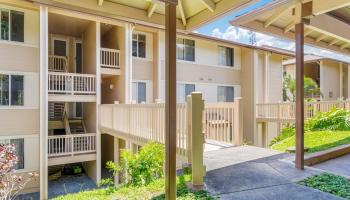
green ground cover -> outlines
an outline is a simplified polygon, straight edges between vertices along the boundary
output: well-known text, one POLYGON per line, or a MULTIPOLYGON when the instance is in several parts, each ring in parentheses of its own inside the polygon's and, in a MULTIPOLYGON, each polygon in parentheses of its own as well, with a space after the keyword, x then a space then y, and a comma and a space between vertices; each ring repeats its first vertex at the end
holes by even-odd
MULTIPOLYGON (((328 149, 334 147, 346 144, 350 144, 350 131, 311 131, 305 133, 305 146, 309 148, 308 154, 309 153, 311 153, 320 151, 328 149)), ((271 146, 272 149, 285 152, 287 148, 295 146, 295 136, 293 135, 285 139, 271 146)))
MULTIPOLYGON (((151 199, 156 200, 161 200, 165 199, 164 193, 165 189, 165 182, 163 178, 155 181, 145 186, 121 186, 114 190, 111 190, 107 188, 102 188, 94 190, 89 191, 85 191, 74 194, 70 194, 54 198, 54 200, 117 200, 147 200, 151 199)), ((199 191, 195 192, 188 189, 185 184, 191 180, 191 175, 184 175, 177 178, 177 199, 182 200, 211 200, 216 199, 205 191, 199 191)))
POLYGON ((350 180, 347 179, 341 176, 339 176, 327 173, 322 173, 322 174, 314 176, 309 177, 303 181, 299 182, 299 184, 314 188, 324 192, 327 192, 332 194, 343 198, 350 199, 350 180))

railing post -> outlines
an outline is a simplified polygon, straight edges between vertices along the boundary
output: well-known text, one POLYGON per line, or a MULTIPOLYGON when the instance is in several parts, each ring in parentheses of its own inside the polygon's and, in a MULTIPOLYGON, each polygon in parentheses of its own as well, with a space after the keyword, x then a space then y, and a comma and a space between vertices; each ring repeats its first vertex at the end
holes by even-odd
POLYGON ((243 114, 240 101, 243 99, 241 98, 236 98, 234 104, 234 108, 233 113, 234 111, 233 129, 233 144, 236 146, 242 145, 243 141, 243 114))
POLYGON ((195 190, 203 189, 204 183, 203 177, 205 173, 205 169, 203 160, 204 144, 204 139, 202 119, 203 115, 204 106, 204 102, 202 99, 202 93, 194 92, 191 95, 191 110, 190 108, 191 116, 190 118, 192 123, 191 126, 192 131, 191 134, 191 139, 192 147, 191 151, 192 169, 192 179, 191 188, 195 190))
POLYGON ((192 100, 191 95, 188 95, 187 98, 186 106, 187 114, 187 160, 188 158, 187 162, 190 163, 192 162, 192 100))

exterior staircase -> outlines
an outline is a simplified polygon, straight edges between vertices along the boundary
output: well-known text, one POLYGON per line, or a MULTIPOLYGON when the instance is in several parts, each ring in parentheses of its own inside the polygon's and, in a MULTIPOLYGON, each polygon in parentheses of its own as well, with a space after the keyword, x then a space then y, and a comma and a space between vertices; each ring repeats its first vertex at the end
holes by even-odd
POLYGON ((84 126, 84 121, 80 119, 71 119, 73 120, 69 120, 69 123, 71 134, 82 134, 86 133, 85 124, 84 126))
POLYGON ((49 120, 61 120, 63 119, 63 115, 65 107, 65 103, 61 102, 49 102, 48 108, 49 112, 48 110, 48 116, 49 120))

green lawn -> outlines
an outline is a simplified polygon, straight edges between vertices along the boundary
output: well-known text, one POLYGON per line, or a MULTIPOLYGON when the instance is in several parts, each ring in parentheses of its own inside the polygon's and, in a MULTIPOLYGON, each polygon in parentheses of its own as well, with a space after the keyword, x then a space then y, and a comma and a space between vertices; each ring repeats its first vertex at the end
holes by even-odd
MULTIPOLYGON (((156 200, 161 200, 165 199, 164 195, 165 187, 165 183, 164 179, 160 179, 146 186, 138 187, 127 186, 123 186, 115 190, 104 189, 98 189, 90 191, 81 192, 76 194, 70 194, 54 198, 54 200, 116 200, 147 200, 151 199, 156 200)), ((182 200, 212 200, 216 198, 211 197, 208 192, 203 191, 195 192, 188 190, 185 183, 191 180, 191 176, 188 175, 177 177, 177 199, 182 200)))
MULTIPOLYGON (((311 153, 320 151, 345 144, 350 144, 350 131, 316 131, 312 132, 306 132, 305 135, 305 146, 310 148, 309 152, 307 153, 311 153)), ((291 136, 291 137, 285 139, 271 146, 272 149, 285 152, 287 148, 295 146, 295 136, 291 136)))

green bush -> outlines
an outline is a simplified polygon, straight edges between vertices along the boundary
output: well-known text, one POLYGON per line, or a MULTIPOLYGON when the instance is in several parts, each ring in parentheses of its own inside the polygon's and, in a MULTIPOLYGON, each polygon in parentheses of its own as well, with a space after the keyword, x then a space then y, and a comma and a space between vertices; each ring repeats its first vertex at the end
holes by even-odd
POLYGON ((327 173, 322 173, 322 174, 314 176, 309 177, 303 181, 299 182, 299 184, 314 188, 320 190, 324 192, 327 192, 337 196, 345 198, 350 199, 350 180, 347 179, 343 177, 327 173))
MULTIPOLYGON (((147 185, 152 182, 158 179, 163 177, 164 153, 164 146, 158 143, 154 142, 150 142, 141 148, 139 152, 135 154, 128 150, 123 150, 121 153, 121 161, 119 165, 110 161, 106 163, 106 168, 115 175, 119 173, 123 173, 122 180, 126 185, 138 186, 142 186, 147 185)), ((103 179, 100 183, 100 185, 109 187, 114 188, 113 177, 107 179, 103 179)))
POLYGON ((308 120, 305 128, 310 131, 335 130, 333 131, 346 131, 350 130, 350 111, 344 109, 340 109, 334 108, 327 112, 321 112, 317 113, 314 117, 308 120))
POLYGON ((285 126, 287 127, 282 128, 281 133, 279 135, 272 139, 269 145, 270 146, 271 146, 287 138, 291 137, 295 135, 295 127, 290 125, 285 126))

